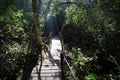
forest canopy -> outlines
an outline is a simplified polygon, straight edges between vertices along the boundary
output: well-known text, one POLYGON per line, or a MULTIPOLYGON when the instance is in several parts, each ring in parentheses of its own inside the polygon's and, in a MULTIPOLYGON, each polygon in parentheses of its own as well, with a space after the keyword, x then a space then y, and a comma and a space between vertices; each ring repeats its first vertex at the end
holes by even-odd
MULTIPOLYGON (((47 39, 48 35, 50 32, 49 28, 46 29, 46 26, 53 23, 54 29, 52 30, 55 30, 54 34, 58 36, 58 32, 61 32, 63 39, 63 45, 68 48, 73 54, 73 64, 72 66, 75 72, 76 77, 80 80, 119 80, 120 78, 120 22, 120 0, 47 0, 0 0, 0 80, 17 80, 15 79, 22 76, 22 80, 29 80, 30 76, 30 74, 34 66, 36 65, 39 58, 39 55, 41 55, 41 51, 42 45, 46 43, 45 42, 47 39), (47 21, 51 21, 50 23, 47 21)), ((65 77, 69 80, 73 80, 70 75, 65 77)))

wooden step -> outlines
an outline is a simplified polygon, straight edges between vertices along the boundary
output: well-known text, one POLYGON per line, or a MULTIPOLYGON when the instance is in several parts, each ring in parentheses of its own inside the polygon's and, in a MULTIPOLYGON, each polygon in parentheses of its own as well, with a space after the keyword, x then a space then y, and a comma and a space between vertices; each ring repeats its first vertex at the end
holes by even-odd
MULTIPOLYGON (((46 65, 51 66, 60 66, 60 62, 61 64, 60 60, 56 60, 52 61, 48 60, 50 61, 43 61, 42 66, 48 66, 46 65)), ((42 64, 39 62, 38 65, 39 66, 42 64)))
MULTIPOLYGON (((61 72, 61 70, 57 69, 50 69, 48 70, 41 70, 41 73, 52 73, 61 72)), ((31 73, 33 74, 37 73, 37 70, 35 70, 31 73)), ((38 71, 39 71, 39 70, 38 69, 38 71)))
MULTIPOLYGON (((42 66, 41 69, 43 70, 47 70, 52 69, 50 70, 55 69, 61 69, 61 67, 59 66, 42 66)), ((41 66, 37 66, 33 69, 37 69, 35 68, 39 69, 40 67, 41 66)))
MULTIPOLYGON (((41 77, 41 79, 39 80, 61 80, 61 77, 59 77, 57 76, 58 77, 53 76, 55 77, 47 76, 48 77, 44 76, 46 77, 41 77)), ((30 80, 38 80, 38 77, 36 76, 32 76, 30 80)))
POLYGON ((44 72, 45 73, 41 72, 40 74, 34 73, 31 74, 32 78, 33 76, 36 77, 34 76, 38 77, 36 76, 47 77, 51 77, 49 76, 54 77, 60 77, 61 76, 61 72, 57 71, 59 72, 54 71, 56 72, 46 72, 48 73, 44 72))

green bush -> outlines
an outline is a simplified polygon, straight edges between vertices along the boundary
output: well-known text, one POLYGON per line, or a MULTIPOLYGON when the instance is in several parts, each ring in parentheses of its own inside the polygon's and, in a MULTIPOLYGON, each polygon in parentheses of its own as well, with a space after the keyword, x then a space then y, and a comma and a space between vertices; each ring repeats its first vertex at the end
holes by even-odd
POLYGON ((76 76, 81 80, 84 80, 85 78, 85 77, 89 71, 89 65, 85 64, 88 62, 94 59, 86 56, 80 51, 74 48, 73 47, 74 61, 74 65, 73 65, 75 72, 76 76))

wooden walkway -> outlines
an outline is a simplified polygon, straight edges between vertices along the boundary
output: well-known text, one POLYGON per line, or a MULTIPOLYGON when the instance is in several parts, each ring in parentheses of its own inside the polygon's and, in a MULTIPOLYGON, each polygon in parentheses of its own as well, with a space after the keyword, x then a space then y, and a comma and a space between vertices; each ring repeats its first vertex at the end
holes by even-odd
POLYGON ((29 80, 61 80, 61 67, 60 63, 61 65, 60 59, 61 47, 61 43, 59 39, 57 38, 53 38, 51 44, 51 48, 49 52, 48 51, 48 55, 46 59, 45 58, 43 62, 42 63, 42 65, 40 61, 38 61, 38 66, 37 64, 35 68, 34 66, 32 73, 31 74, 31 79, 29 80))

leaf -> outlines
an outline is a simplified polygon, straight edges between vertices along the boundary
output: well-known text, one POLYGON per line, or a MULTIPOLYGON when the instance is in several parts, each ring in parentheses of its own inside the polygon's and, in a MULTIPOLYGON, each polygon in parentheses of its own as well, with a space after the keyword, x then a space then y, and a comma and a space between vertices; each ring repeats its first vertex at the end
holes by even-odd
POLYGON ((17 30, 17 32, 20 32, 25 30, 21 27, 20 26, 17 30))

